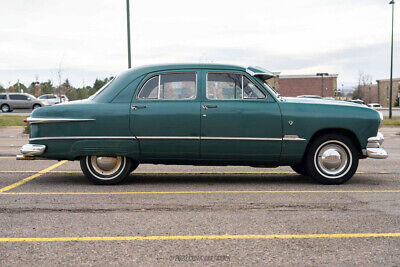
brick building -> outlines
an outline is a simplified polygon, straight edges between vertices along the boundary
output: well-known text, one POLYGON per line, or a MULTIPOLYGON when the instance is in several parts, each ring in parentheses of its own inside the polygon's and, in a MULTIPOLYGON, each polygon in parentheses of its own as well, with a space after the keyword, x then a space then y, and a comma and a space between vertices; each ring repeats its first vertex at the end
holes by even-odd
MULTIPOLYGON (((378 103, 379 103, 384 107, 388 107, 389 105, 389 98, 390 84, 390 80, 388 79, 380 79, 382 80, 377 80, 378 96, 379 99, 378 103)), ((399 96, 400 90, 400 78, 395 78, 397 79, 393 79, 392 88, 392 103, 394 107, 397 100, 397 99, 400 95, 399 96)))
POLYGON ((321 76, 313 75, 278 75, 268 83, 276 88, 282 96, 288 96, 311 95, 317 95, 325 97, 333 97, 335 92, 337 89, 337 74, 333 74, 323 77, 323 93, 321 89, 322 81, 321 76))
POLYGON ((360 89, 361 93, 360 97, 366 104, 373 103, 380 103, 379 96, 380 96, 377 84, 371 84, 369 85, 361 86, 360 89))
MULTIPOLYGON (((366 103, 380 103, 384 107, 389 107, 389 100, 390 80, 388 79, 380 79, 382 80, 377 80, 377 84, 372 84, 359 87, 361 92, 360 98, 366 103)), ((400 78, 395 78, 397 79, 393 79, 392 100, 393 106, 395 106, 397 99, 400 95, 400 78)))

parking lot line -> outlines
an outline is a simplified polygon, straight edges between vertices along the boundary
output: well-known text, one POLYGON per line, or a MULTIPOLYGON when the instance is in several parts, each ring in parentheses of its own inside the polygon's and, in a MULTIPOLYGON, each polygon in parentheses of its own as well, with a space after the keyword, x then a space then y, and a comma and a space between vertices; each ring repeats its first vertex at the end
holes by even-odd
MULTIPOLYGON (((297 172, 289 171, 190 171, 186 172, 178 171, 136 171, 132 173, 135 174, 294 174, 297 172)), ((36 173, 37 171, 14 170, 7 171, 5 170, 1 170, 0 173, 36 173)), ((377 172, 356 172, 356 174, 391 174, 390 172, 386 171, 381 171, 377 172)), ((82 173, 82 171, 74 171, 70 170, 62 171, 52 171, 54 170, 46 172, 49 173, 82 173)))
POLYGON ((372 238, 387 237, 391 238, 396 237, 400 237, 400 233, 350 233, 348 234, 282 234, 260 235, 191 235, 187 236, 183 235, 169 236, 122 236, 88 237, 47 237, 26 238, 22 237, 16 238, 0 238, 0 242, 60 242, 83 241, 134 241, 157 240, 196 240, 215 239, 213 240, 234 239, 308 239, 351 238, 372 238))
POLYGON ((0 193, 2 193, 17 187, 23 184, 40 176, 54 169, 67 162, 66 160, 59 162, 45 169, 40 171, 35 174, 28 177, 15 183, 0 189, 0 193))
POLYGON ((143 191, 121 192, 0 192, 0 195, 130 195, 165 194, 290 194, 313 193, 400 193, 400 190, 257 190, 221 190, 217 191, 143 191))

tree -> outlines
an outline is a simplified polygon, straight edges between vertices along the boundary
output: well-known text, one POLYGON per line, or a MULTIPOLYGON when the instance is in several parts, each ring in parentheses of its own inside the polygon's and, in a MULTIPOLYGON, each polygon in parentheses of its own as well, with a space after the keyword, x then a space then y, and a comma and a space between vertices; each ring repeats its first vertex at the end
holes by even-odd
POLYGON ((362 89, 369 85, 371 85, 372 81, 372 76, 363 72, 359 72, 358 84, 357 86, 353 92, 352 98, 355 99, 360 99, 364 100, 365 103, 367 99, 363 99, 366 97, 362 89))

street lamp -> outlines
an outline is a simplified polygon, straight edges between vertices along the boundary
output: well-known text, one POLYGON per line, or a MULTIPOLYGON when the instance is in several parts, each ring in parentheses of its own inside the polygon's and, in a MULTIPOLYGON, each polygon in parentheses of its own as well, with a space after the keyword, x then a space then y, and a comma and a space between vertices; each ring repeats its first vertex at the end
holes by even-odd
POLYGON ((321 97, 325 96, 324 95, 323 84, 323 77, 325 76, 329 76, 329 73, 318 73, 315 75, 320 76, 321 76, 321 97))
POLYGON ((131 68, 131 52, 130 35, 130 19, 129 4, 129 0, 126 0, 127 16, 127 34, 128 52, 128 68, 131 68))
POLYGON ((392 117, 392 89, 393 83, 392 85, 393 75, 393 37, 394 19, 394 7, 395 1, 393 0, 388 4, 392 5, 392 23, 391 42, 391 60, 390 79, 390 83, 389 108, 389 119, 393 118, 392 117))

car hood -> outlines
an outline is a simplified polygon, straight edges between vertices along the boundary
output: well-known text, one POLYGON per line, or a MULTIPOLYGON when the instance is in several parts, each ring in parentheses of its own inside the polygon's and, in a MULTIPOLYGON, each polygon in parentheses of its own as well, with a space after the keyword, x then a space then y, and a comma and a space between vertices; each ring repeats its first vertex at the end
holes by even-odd
POLYGON ((308 98, 288 97, 282 97, 280 101, 290 103, 309 104, 316 104, 331 105, 350 106, 364 108, 368 108, 367 106, 350 102, 339 100, 328 100, 324 99, 308 98))

